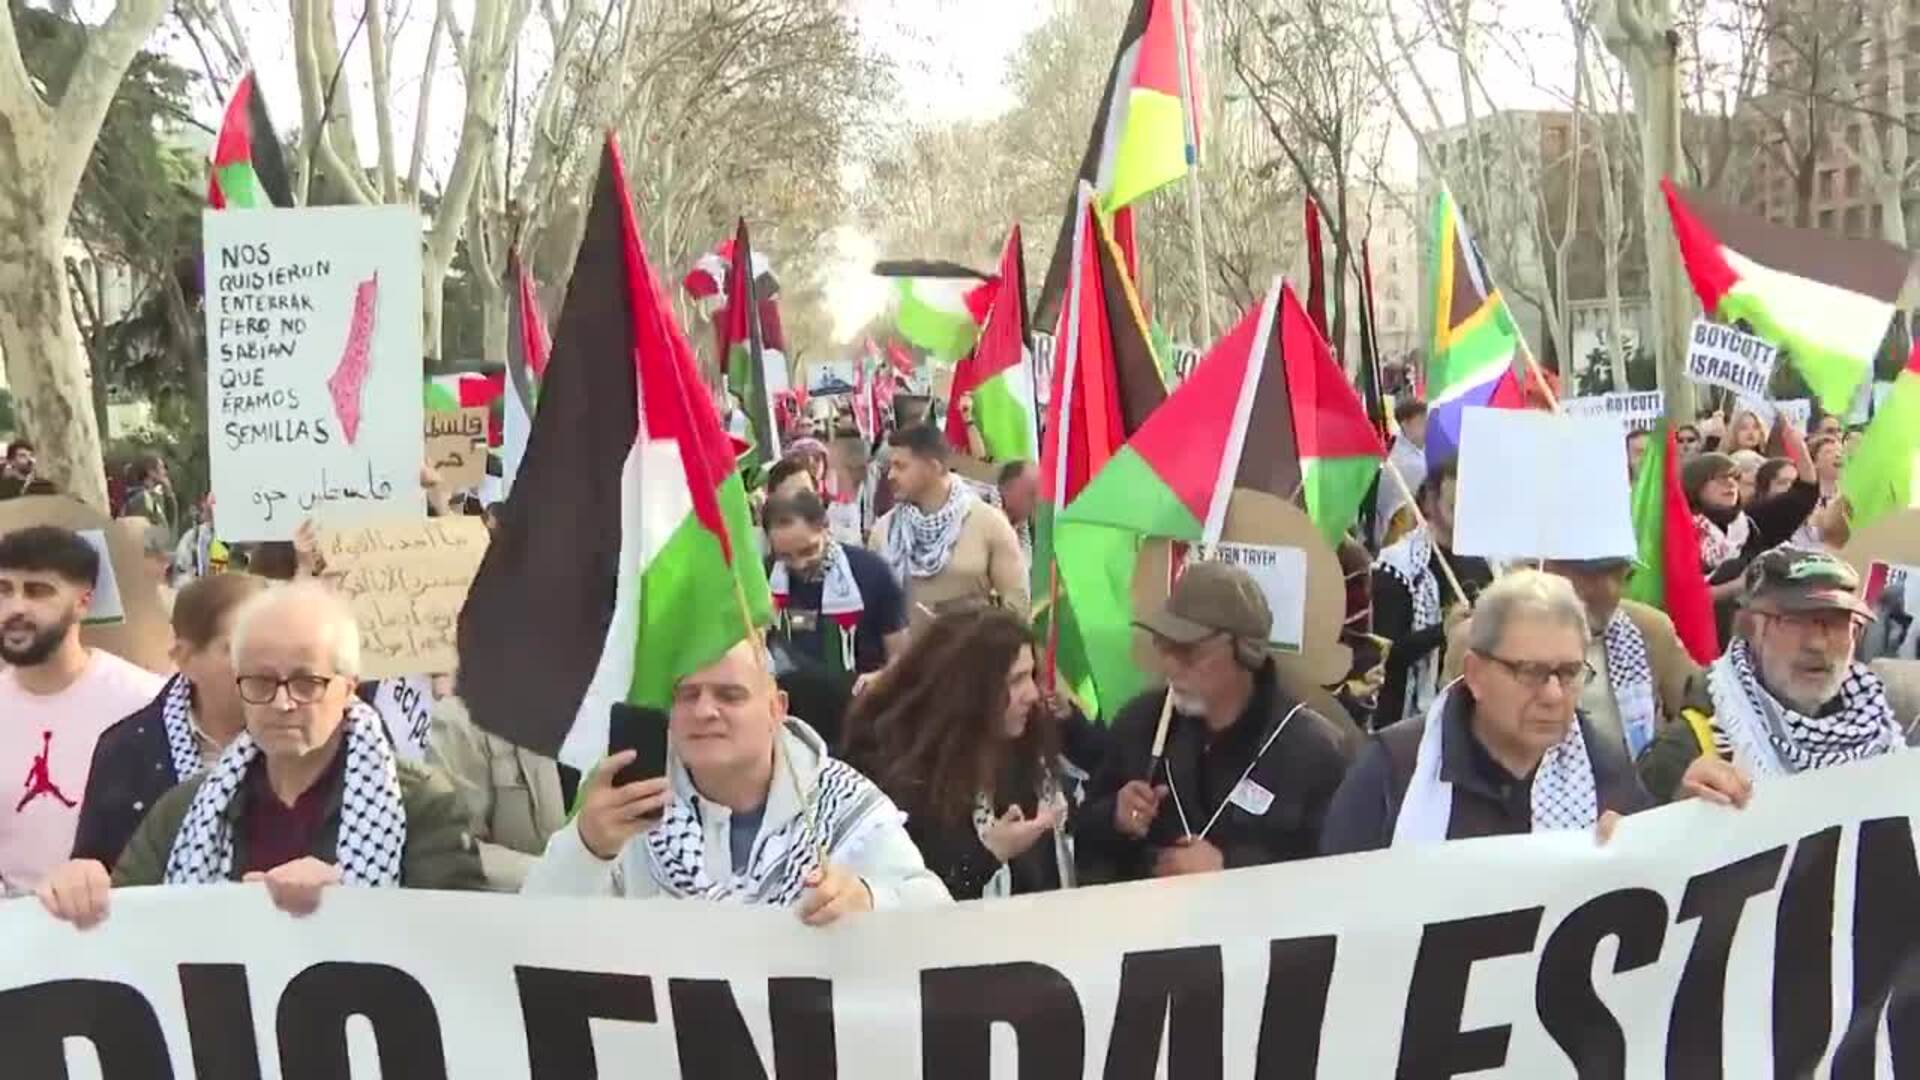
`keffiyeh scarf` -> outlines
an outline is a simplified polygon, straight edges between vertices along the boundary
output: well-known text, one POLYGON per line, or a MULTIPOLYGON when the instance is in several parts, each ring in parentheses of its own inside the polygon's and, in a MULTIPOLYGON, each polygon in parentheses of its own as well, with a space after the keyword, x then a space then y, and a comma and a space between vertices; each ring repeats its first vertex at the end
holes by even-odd
POLYGON ((1616 610, 1604 629, 1603 638, 1607 667, 1607 680, 1620 716, 1630 755, 1636 759, 1656 734, 1657 712, 1649 654, 1644 637, 1635 623, 1622 611, 1616 610))
POLYGON ((699 811, 691 798, 674 797, 659 824, 645 835, 647 854, 654 878, 668 896, 786 907, 801 897, 808 874, 819 867, 818 851, 844 859, 875 828, 905 819, 875 785, 850 766, 835 759, 825 758, 812 792, 799 792, 803 803, 812 801, 811 824, 807 813, 797 813, 780 827, 769 830, 765 825, 753 844, 746 872, 717 879, 707 870, 705 836, 699 811))
MULTIPOLYGON (((341 820, 334 859, 346 884, 392 887, 400 883, 407 828, 394 754, 379 718, 370 707, 356 700, 347 709, 341 820)), ((242 734, 226 749, 195 794, 169 855, 164 884, 205 884, 229 881, 233 870, 232 801, 240 791, 261 751, 249 734, 242 734)))
POLYGON ((1882 681, 1861 663, 1850 663, 1839 693, 1840 708, 1828 716, 1807 716, 1787 707, 1762 686, 1755 671, 1751 650, 1744 639, 1736 639, 1728 651, 1709 671, 1709 691, 1713 702, 1716 750, 1743 763, 1756 775, 1788 775, 1873 757, 1904 745, 1882 681))
MULTIPOLYGON (((830 664, 838 664, 841 671, 852 671, 855 666, 854 644, 856 632, 864 610, 864 601, 844 548, 839 542, 828 538, 819 568, 821 587, 821 609, 817 614, 823 622, 822 629, 838 641, 825 659, 830 664)), ((792 630, 789 609, 792 584, 791 572, 784 562, 776 560, 769 576, 769 586, 783 633, 791 640, 792 630)))
POLYGON ((182 781, 202 771, 202 764, 199 746, 193 727, 192 714, 191 684, 184 675, 176 675, 166 688, 162 709, 162 716, 175 782, 182 781))
MULTIPOLYGON (((1051 839, 1063 889, 1074 886, 1073 863, 1070 842, 1067 836, 1067 814, 1072 806, 1060 783, 1058 769, 1042 765, 1037 792, 1036 813, 1052 808, 1059 814, 1059 822, 1052 831, 1051 839)), ((983 793, 976 797, 972 820, 977 834, 983 842, 998 818, 987 796, 983 793)), ((1004 863, 983 888, 982 898, 1006 897, 1012 894, 1011 871, 1004 863)))
POLYGON ((948 498, 940 509, 928 515, 908 499, 897 501, 893 506, 883 554, 896 577, 904 583, 912 579, 935 577, 947 568, 969 511, 976 496, 968 483, 956 477, 949 479, 948 498))
MULTIPOLYGON (((1442 778, 1443 748, 1447 710, 1455 694, 1467 694, 1464 682, 1457 680, 1440 693, 1428 711, 1410 782, 1397 816, 1392 841, 1394 847, 1436 843, 1447 840, 1453 800, 1452 784, 1442 778)), ((1597 788, 1581 725, 1576 718, 1564 739, 1546 752, 1532 776, 1532 832, 1541 832, 1593 828, 1599 816, 1597 788)))
POLYGON ((1752 521, 1745 513, 1738 513, 1724 529, 1704 514, 1696 514, 1694 519, 1700 540, 1701 559, 1709 573, 1743 553, 1751 533, 1752 521))
MULTIPOLYGON (((1443 617, 1438 579, 1432 568, 1433 546, 1426 527, 1416 527, 1398 542, 1383 550, 1375 563, 1375 570, 1387 573, 1400 582, 1413 599, 1413 631, 1417 633, 1440 625, 1443 617)), ((1409 669, 1401 719, 1421 717, 1436 697, 1442 650, 1436 648, 1409 669)))

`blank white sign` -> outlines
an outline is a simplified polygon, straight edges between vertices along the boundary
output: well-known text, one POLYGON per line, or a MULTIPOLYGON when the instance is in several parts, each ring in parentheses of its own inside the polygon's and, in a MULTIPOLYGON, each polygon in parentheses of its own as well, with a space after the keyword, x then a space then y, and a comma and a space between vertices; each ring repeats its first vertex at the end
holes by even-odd
POLYGON ((1456 498, 1454 550, 1460 554, 1495 559, 1590 559, 1634 557, 1637 549, 1631 516, 1627 458, 1619 422, 1607 418, 1565 416, 1541 411, 1468 408, 1463 417, 1456 498))

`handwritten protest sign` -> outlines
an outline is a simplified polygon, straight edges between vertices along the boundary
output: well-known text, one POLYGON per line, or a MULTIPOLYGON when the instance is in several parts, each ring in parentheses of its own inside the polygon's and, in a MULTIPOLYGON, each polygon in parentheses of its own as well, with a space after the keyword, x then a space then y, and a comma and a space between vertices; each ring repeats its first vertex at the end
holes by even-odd
POLYGON ((1692 324, 1687 361, 1687 377, 1697 384, 1724 387, 1743 397, 1764 398, 1777 361, 1777 350, 1762 339, 1733 328, 1697 318, 1692 324))
POLYGON ((1801 432, 1807 431, 1811 422, 1811 400, 1806 398, 1780 400, 1773 402, 1773 407, 1786 417, 1788 422, 1801 432))
POLYGON ((422 454, 420 241, 417 213, 406 206, 208 211, 204 220, 210 457, 223 541, 287 541, 306 518, 335 522, 424 511, 417 479, 422 454))
POLYGON ((362 638, 363 676, 372 678, 450 672, 457 666, 456 632, 459 613, 488 543, 486 528, 478 518, 454 517, 383 523, 323 530, 318 541, 326 577, 345 595, 355 612, 362 638))
POLYGON ((1196 544, 1190 550, 1188 560, 1232 563, 1247 571, 1262 591, 1272 615, 1269 643, 1277 648, 1289 652, 1300 652, 1303 643, 1307 584, 1307 560, 1305 552, 1299 548, 1258 544, 1221 542, 1213 545, 1196 544))
POLYGON ((1638 549, 1632 522, 1625 444, 1610 418, 1561 416, 1530 410, 1468 408, 1463 416, 1455 510, 1455 552, 1492 559, 1592 559, 1633 557, 1638 549))
POLYGON ((1654 428, 1664 411, 1664 402, 1660 391, 1610 393, 1603 395, 1564 399, 1561 404, 1565 415, 1583 417, 1609 417, 1615 419, 1625 431, 1646 431, 1654 428))
POLYGON ((428 410, 425 415, 426 460, 437 470, 444 486, 453 491, 467 491, 478 487, 486 477, 488 412, 487 407, 470 407, 451 410, 428 410))

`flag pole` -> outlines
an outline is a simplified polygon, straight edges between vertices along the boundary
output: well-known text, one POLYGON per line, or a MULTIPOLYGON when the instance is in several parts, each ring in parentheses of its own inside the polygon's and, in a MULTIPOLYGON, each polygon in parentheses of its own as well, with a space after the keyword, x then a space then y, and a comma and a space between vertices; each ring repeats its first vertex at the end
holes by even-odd
POLYGON ((1198 128, 1198 103, 1195 99, 1187 33, 1188 0, 1181 0, 1174 5, 1173 16, 1180 93, 1184 107, 1183 130, 1186 157, 1189 173, 1187 186, 1196 278, 1195 287, 1199 298, 1202 342, 1212 341, 1214 328, 1203 223, 1200 183, 1198 128))
MULTIPOLYGON (((1408 504, 1419 527, 1427 529, 1428 523, 1421 510, 1416 496, 1396 464, 1388 457, 1382 464, 1408 504)), ((1436 545, 1433 553, 1439 562, 1442 572, 1458 598, 1463 602, 1468 602, 1468 598, 1448 558, 1436 545)))
MULTIPOLYGON (((803 789, 790 759, 781 747, 781 740, 775 739, 775 752, 786 768, 802 810, 804 826, 813 847, 819 871, 824 875, 828 864, 828 851, 817 820, 818 783, 812 792, 803 789)), ((764 635, 753 618, 738 576, 729 560, 728 571, 737 610, 741 618, 746 637, 752 644, 756 667, 772 682, 776 678, 768 661, 764 635)))

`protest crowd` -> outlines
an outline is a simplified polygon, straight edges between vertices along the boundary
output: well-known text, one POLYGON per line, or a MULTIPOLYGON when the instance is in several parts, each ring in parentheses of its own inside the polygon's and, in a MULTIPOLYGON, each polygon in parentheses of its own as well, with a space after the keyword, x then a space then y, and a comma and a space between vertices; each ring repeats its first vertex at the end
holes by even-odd
MULTIPOLYGON (((843 392, 812 395, 785 371, 773 278, 757 269, 746 222, 680 284, 648 262, 617 145, 607 142, 566 301, 551 326, 521 288, 514 347, 478 430, 450 457, 439 442, 458 418, 373 389, 393 370, 367 295, 418 278, 417 262, 340 278, 347 357, 334 339, 305 376, 347 438, 326 445, 333 478, 258 477, 216 445, 212 494, 182 502, 163 454, 143 454, 114 479, 111 515, 69 497, 37 472, 33 430, 11 441, 0 474, 0 782, 0 909, 31 905, 85 933, 112 921, 126 889, 243 883, 300 918, 349 889, 433 890, 777 908, 811 928, 954 904, 1203 875, 1483 838, 1566 832, 1613 844, 1640 814, 1692 800, 1732 816, 1787 778, 1905 752, 1920 736, 1920 669, 1907 602, 1920 575, 1911 470, 1920 457, 1920 367, 1909 365, 1870 422, 1835 414, 1872 375, 1817 394, 1806 423, 1780 403, 1707 385, 1699 415, 1622 419, 1563 400, 1487 283, 1458 208, 1442 193, 1443 252, 1459 269, 1421 372, 1386 376, 1377 356, 1342 357, 1327 340, 1326 311, 1279 280, 1178 378, 1163 368, 1132 294, 1133 269, 1087 187, 1067 207, 1065 268, 1031 304, 1017 229, 994 273, 901 280, 903 295, 936 280, 969 296, 933 337, 903 298, 900 343, 868 344, 843 392), (713 326, 709 357, 669 302, 678 283, 713 326)), ((1799 356, 1777 320, 1715 311, 1718 376, 1752 387, 1751 363, 1838 364, 1832 349, 1799 356)), ((1683 253, 1704 227, 1672 196, 1683 253)))

